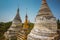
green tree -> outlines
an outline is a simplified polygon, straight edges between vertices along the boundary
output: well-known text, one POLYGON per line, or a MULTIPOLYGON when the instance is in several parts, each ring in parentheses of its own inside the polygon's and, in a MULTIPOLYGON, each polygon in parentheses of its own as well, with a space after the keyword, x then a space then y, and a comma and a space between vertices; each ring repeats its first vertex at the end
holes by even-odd
POLYGON ((58 18, 57 23, 58 29, 60 29, 60 20, 58 18))

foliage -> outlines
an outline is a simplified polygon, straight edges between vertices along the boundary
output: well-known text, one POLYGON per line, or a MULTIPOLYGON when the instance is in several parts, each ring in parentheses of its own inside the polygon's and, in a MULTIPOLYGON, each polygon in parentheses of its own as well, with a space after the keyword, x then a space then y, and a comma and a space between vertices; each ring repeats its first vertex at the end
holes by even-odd
POLYGON ((58 29, 60 29, 60 20, 58 18, 57 23, 58 29))
POLYGON ((32 29, 34 25, 34 23, 29 23, 29 34, 32 29))
POLYGON ((11 22, 3 23, 2 21, 0 24, 0 39, 2 40, 4 36, 3 37, 4 31, 5 33, 10 26, 11 24, 11 22))

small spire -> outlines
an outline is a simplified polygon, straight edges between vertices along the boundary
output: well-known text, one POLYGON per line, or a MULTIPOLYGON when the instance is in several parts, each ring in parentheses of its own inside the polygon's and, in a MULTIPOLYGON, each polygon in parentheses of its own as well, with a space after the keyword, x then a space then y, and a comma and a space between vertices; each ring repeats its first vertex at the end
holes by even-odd
POLYGON ((16 20, 20 21, 21 22, 22 22, 21 19, 19 12, 19 8, 18 7, 16 15, 13 21, 16 20))
POLYGON ((18 7, 17 12, 19 12, 19 8, 18 7))
POLYGON ((26 10, 26 18, 28 18, 27 13, 27 7, 26 10))
POLYGON ((27 7, 26 10, 26 17, 25 15, 26 21, 28 19, 27 12, 27 7))
POLYGON ((26 19, 28 17, 26 13, 26 19))

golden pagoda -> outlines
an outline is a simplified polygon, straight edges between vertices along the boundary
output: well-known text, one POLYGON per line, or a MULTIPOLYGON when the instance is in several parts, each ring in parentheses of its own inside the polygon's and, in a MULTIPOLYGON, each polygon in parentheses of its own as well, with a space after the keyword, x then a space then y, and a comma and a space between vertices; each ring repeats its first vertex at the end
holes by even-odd
POLYGON ((26 13, 25 19, 24 26, 23 24, 23 29, 27 30, 29 26, 28 19, 28 17, 26 13))
POLYGON ((23 31, 25 32, 24 36, 25 34, 24 40, 27 40, 27 36, 29 32, 28 28, 29 30, 29 26, 28 17, 26 13, 25 20, 23 27, 23 31))
POLYGON ((29 23, 27 14, 26 13, 25 20, 22 30, 18 33, 17 40, 27 40, 27 36, 29 32, 28 28, 29 30, 29 23))

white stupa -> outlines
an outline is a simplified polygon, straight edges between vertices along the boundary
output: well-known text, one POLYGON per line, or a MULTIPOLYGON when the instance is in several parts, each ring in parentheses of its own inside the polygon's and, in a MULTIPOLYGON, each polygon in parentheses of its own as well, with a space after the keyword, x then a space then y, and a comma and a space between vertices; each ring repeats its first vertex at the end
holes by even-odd
POLYGON ((16 35, 17 37, 17 33, 19 33, 22 28, 22 23, 21 19, 19 15, 19 7, 17 10, 17 13, 15 17, 12 22, 12 24, 8 30, 8 31, 4 33, 6 34, 4 34, 6 39, 9 40, 16 40, 17 39, 16 35))
POLYGON ((31 31, 29 35, 27 36, 27 40, 56 40, 54 39, 58 36, 57 33, 57 23, 56 19, 53 15, 49 7, 48 6, 47 2, 45 1, 47 0, 42 0, 42 4, 40 9, 36 17, 34 27, 31 31))

